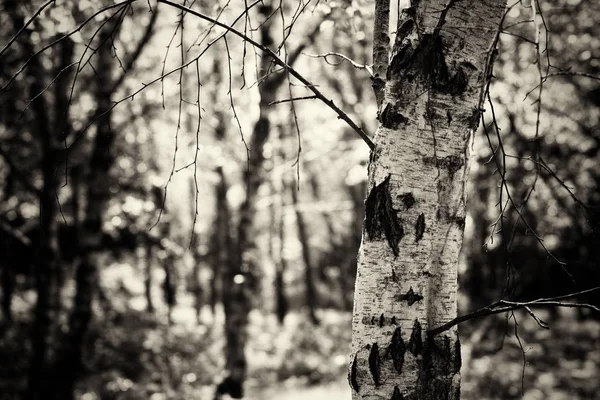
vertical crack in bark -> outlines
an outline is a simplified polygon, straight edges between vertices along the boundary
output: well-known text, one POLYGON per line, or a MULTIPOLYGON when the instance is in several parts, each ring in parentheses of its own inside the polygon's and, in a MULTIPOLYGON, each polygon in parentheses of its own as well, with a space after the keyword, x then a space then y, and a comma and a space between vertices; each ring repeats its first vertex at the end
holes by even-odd
POLYGON ((374 383, 377 388, 380 384, 380 375, 381 361, 377 342, 372 344, 368 360, 369 367, 374 383))
POLYGON ((399 243, 404 235, 404 229, 400 220, 397 216, 393 206, 392 200, 389 187, 391 175, 388 175, 380 184, 375 186, 369 194, 366 201, 365 220, 365 230, 370 240, 377 240, 385 237, 395 257, 399 256, 399 243))

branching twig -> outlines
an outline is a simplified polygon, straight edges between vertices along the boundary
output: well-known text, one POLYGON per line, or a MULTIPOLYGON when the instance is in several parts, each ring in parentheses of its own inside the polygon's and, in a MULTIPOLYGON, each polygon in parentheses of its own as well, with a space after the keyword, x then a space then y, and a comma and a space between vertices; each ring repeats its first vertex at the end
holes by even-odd
POLYGON ((346 122, 367 144, 372 151, 376 146, 366 134, 348 115, 336 106, 332 100, 326 97, 310 82, 302 75, 286 63, 274 52, 267 47, 257 42, 231 26, 225 24, 207 16, 169 0, 157 0, 159 2, 179 9, 197 17, 208 21, 232 33, 256 47, 273 59, 276 64, 284 68, 295 78, 305 85, 307 89, 313 92, 317 97, 337 114, 339 118, 346 122))
POLYGON ((502 313, 527 308, 553 306, 575 308, 586 308, 595 311, 600 312, 600 308, 590 304, 561 302, 561 300, 572 298, 595 291, 600 290, 599 286, 577 292, 550 298, 541 298, 526 302, 520 302, 500 300, 492 304, 477 310, 471 313, 460 316, 438 327, 428 330, 428 335, 433 336, 440 334, 461 323, 474 319, 490 315, 502 313))
POLYGON ((363 69, 367 71, 372 78, 374 73, 372 66, 365 64, 361 64, 355 61, 348 57, 343 54, 335 52, 329 52, 322 54, 311 54, 303 53, 309 57, 318 58, 323 58, 327 64, 334 66, 340 65, 344 61, 349 62, 354 68, 359 69, 363 69), (337 62, 331 62, 326 58, 331 56, 341 58, 341 60, 337 62))

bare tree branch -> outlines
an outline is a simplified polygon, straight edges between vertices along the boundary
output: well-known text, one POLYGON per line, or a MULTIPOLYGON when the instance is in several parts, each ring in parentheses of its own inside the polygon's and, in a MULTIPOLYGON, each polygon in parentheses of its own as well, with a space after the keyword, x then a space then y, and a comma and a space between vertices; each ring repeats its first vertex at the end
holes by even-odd
POLYGON ((314 93, 317 97, 337 114, 339 118, 346 122, 367 144, 372 151, 376 146, 361 127, 360 127, 330 99, 326 97, 310 82, 303 76, 282 60, 276 53, 242 33, 230 26, 193 10, 168 0, 158 0, 158 2, 174 7, 219 26, 224 29, 231 32, 237 36, 251 44, 272 58, 275 63, 288 71, 293 76, 306 86, 306 88, 314 93))
MULTIPOLYGON (((492 304, 477 310, 471 313, 460 316, 438 327, 428 330, 428 336, 434 336, 448 330, 453 327, 461 323, 474 319, 495 314, 536 307, 545 307, 549 306, 575 308, 586 308, 595 311, 600 312, 600 308, 591 304, 563 302, 562 300, 572 298, 595 291, 600 290, 600 286, 577 292, 549 298, 541 298, 526 302, 518 302, 503 300, 498 301, 492 304)), ((531 314, 531 310, 529 309, 527 311, 531 314)), ((538 321, 536 316, 536 322, 538 321)))

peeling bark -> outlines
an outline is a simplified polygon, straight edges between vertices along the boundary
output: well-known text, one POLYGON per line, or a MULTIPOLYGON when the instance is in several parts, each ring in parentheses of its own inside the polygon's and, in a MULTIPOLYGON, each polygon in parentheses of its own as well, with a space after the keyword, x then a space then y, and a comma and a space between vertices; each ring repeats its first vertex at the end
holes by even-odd
POLYGON ((489 77, 489 62, 505 7, 504 0, 484 0, 479 2, 429 0, 414 2, 401 13, 385 84, 385 95, 379 113, 380 126, 375 136, 376 149, 371 153, 366 211, 356 284, 353 324, 353 355, 350 378, 354 399, 458 399, 460 394, 460 348, 457 329, 452 329, 439 336, 428 336, 427 330, 454 318, 456 314, 457 274, 459 255, 463 237, 466 193, 465 189, 469 163, 469 144, 479 115, 485 86, 489 77), (379 356, 379 348, 387 349, 379 356))

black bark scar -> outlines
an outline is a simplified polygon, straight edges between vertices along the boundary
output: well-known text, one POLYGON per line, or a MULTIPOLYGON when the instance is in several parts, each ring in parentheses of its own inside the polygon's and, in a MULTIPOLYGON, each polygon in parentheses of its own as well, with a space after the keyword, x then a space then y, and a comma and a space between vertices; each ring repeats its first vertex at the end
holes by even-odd
POLYGON ((358 368, 357 363, 357 359, 358 353, 356 353, 353 360, 351 368, 349 380, 350 380, 351 387, 358 393, 359 391, 359 385, 357 379, 357 370, 358 368))
POLYGON ((369 240, 377 240, 385 237, 395 257, 399 256, 399 243, 404 235, 404 229, 400 220, 397 216, 393 206, 392 200, 389 189, 391 174, 380 183, 373 188, 366 199, 365 222, 365 229, 369 240))
POLYGON ((389 346, 388 347, 388 353, 392 359, 395 370, 400 374, 402 371, 406 349, 406 346, 401 336, 401 328, 397 327, 394 332, 389 346))
POLYGON ((446 61, 445 50, 443 40, 439 35, 431 34, 423 34, 416 46, 409 39, 395 44, 396 50, 392 57, 387 74, 388 80, 392 76, 400 76, 410 83, 416 79, 424 83, 428 83, 437 92, 454 96, 461 95, 469 89, 469 77, 477 71, 476 67, 468 61, 464 61, 450 65, 446 61))
POLYGON ((404 400, 404 398, 403 396, 400 392, 399 388, 396 385, 394 388, 394 391, 390 400, 404 400))
POLYGON ((395 296, 397 300, 402 301, 406 301, 408 304, 410 306, 419 301, 423 300, 423 296, 417 293, 416 294, 411 286, 409 290, 406 294, 400 295, 395 296))
POLYGON ((369 356, 368 361, 369 365, 369 369, 373 378, 376 387, 378 387, 380 383, 380 367, 381 361, 378 347, 377 343, 373 343, 369 356))
POLYGON ((417 221, 415 226, 416 234, 416 242, 419 242, 423 237, 425 229, 425 217, 423 213, 422 213, 418 216, 417 221))
POLYGON ((424 157, 423 160, 424 163, 430 165, 434 165, 435 167, 447 170, 451 178, 464 164, 464 160, 459 156, 451 155, 444 157, 424 157))
POLYGON ((411 192, 407 192, 397 196, 397 199, 401 201, 407 211, 409 209, 416 203, 416 200, 411 192))
POLYGON ((390 129, 398 129, 401 124, 405 124, 408 120, 400 111, 400 107, 397 105, 393 105, 389 102, 385 107, 383 111, 380 116, 380 120, 382 123, 383 127, 390 129))
POLYGON ((412 332, 409 341, 408 345, 408 349, 412 354, 416 356, 421 354, 423 348, 422 333, 422 329, 419 320, 415 319, 412 332))

